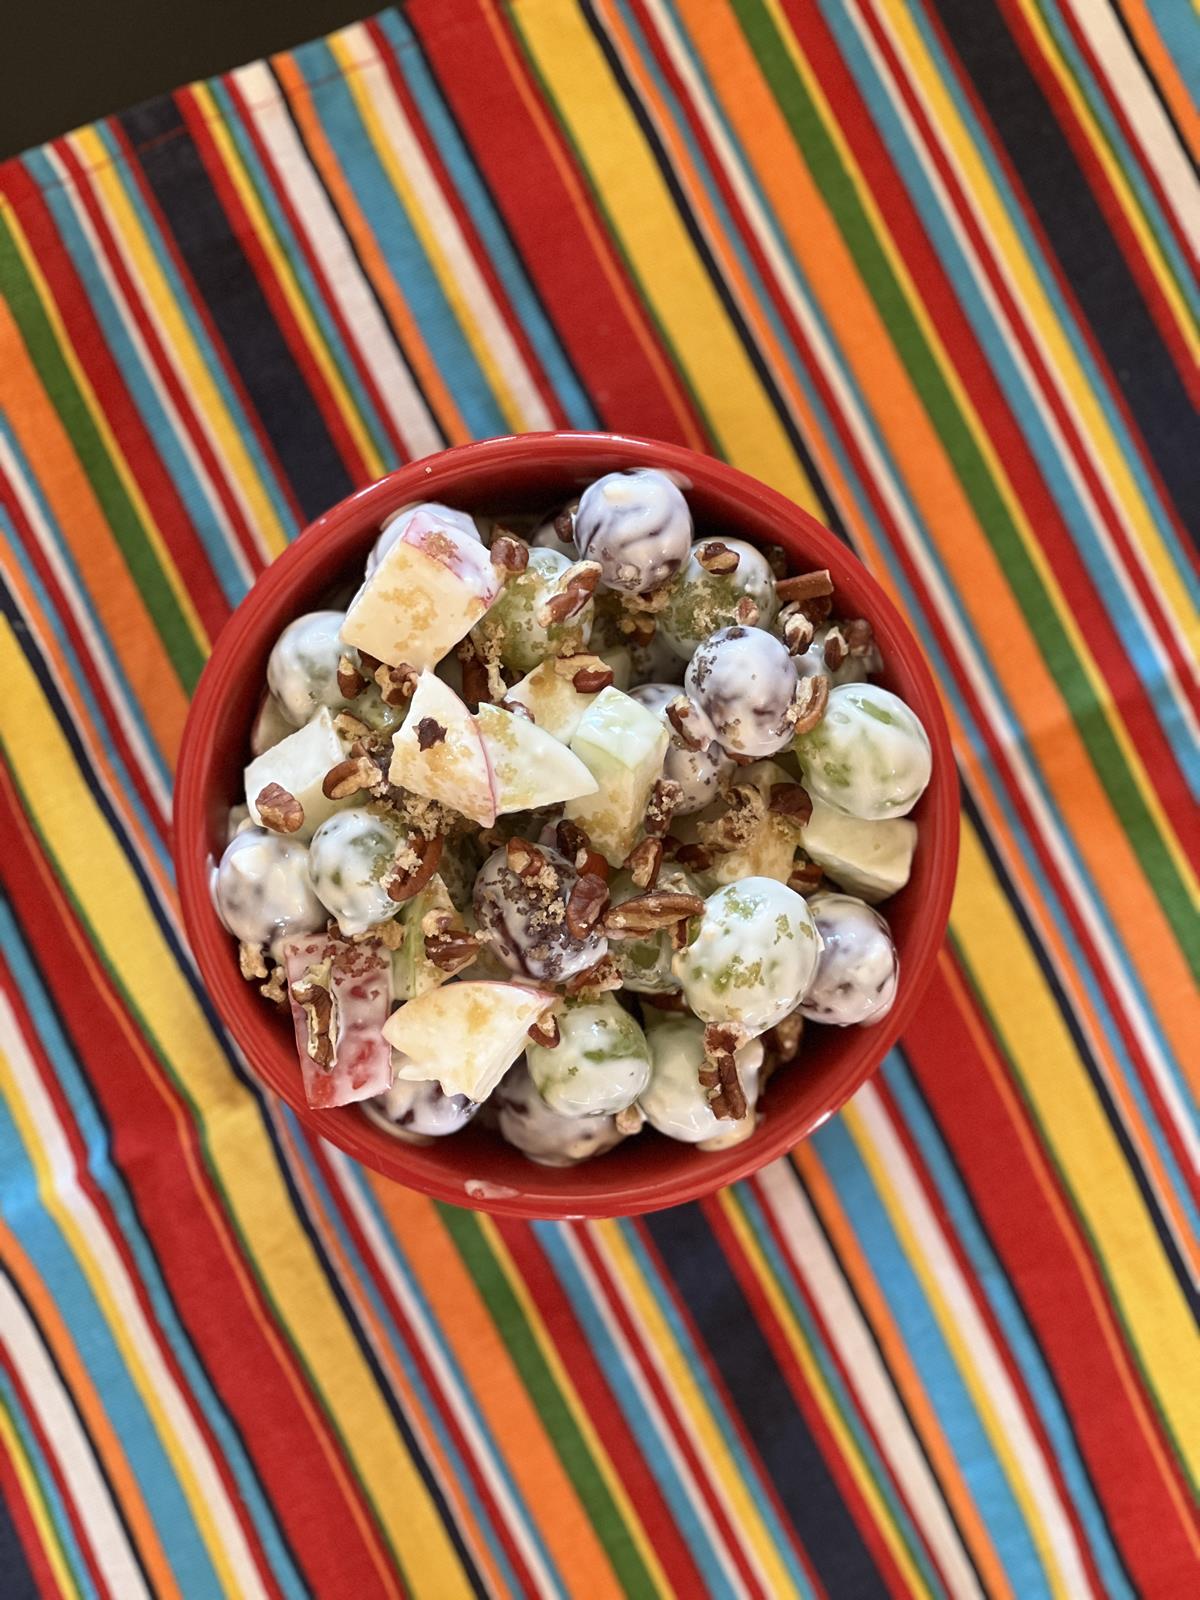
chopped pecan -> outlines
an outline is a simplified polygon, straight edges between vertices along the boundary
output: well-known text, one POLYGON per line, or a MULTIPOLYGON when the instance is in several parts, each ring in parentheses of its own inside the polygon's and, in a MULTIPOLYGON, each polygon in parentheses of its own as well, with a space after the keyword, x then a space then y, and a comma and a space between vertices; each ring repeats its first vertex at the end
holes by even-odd
POLYGON ((739 784, 730 786, 726 791, 727 809, 713 820, 699 822, 698 829, 701 844, 722 853, 738 850, 746 846, 759 828, 766 809, 766 801, 757 787, 739 784))
POLYGON ((737 601, 734 609, 735 621, 741 625, 751 627, 756 626, 760 620, 761 612, 757 603, 750 595, 743 595, 737 601))
POLYGON ((739 553, 718 540, 708 540, 698 545, 694 551, 697 562, 704 570, 715 576, 724 576, 736 571, 740 563, 739 553))
POLYGON ((376 925, 368 931, 367 937, 377 938, 380 943, 387 949, 391 951, 397 950, 403 945, 405 938, 405 927, 397 918, 393 918, 376 925))
POLYGON ((689 1009, 681 992, 677 991, 670 991, 665 993, 647 994, 640 994, 638 998, 642 1004, 660 1011, 677 1014, 686 1014, 689 1009))
POLYGON ((565 916, 567 929, 573 939, 582 940, 587 937, 600 919, 608 905, 609 895, 608 887, 603 879, 589 872, 578 877, 571 890, 566 903, 565 916))
POLYGON ((661 838, 646 837, 637 844, 625 860, 624 866, 629 872, 635 887, 642 890, 652 889, 657 882, 664 855, 664 847, 661 838))
POLYGON ((461 665, 462 685, 462 696, 471 711, 476 712, 481 702, 488 702, 492 700, 487 665, 469 638, 462 641, 456 648, 456 654, 461 665))
POLYGON ((772 785, 769 792, 768 809, 771 813, 785 817, 801 826, 807 823, 812 814, 812 800, 803 785, 799 783, 786 782, 772 785))
POLYGON ((364 692, 368 685, 368 679, 361 673, 348 656, 343 655, 339 659, 336 675, 339 692, 347 699, 355 699, 364 692))
POLYGON ((500 571, 508 575, 517 575, 523 573, 528 567, 530 551, 528 545, 522 540, 506 532, 500 532, 494 537, 490 550, 491 563, 500 571))
POLYGON ((568 506, 558 513, 553 519, 552 526, 559 541, 565 544, 573 542, 575 510, 574 506, 568 506))
POLYGON ((267 977, 268 971, 264 958, 262 945, 243 941, 238 946, 239 967, 242 977, 248 981, 267 977))
POLYGON ((745 1041, 745 1031, 734 1024, 707 1024, 704 1033, 705 1061, 699 1072, 700 1085, 705 1091, 714 1115, 721 1120, 738 1120, 746 1114, 747 1104, 736 1065, 735 1052, 745 1041))
MULTIPOLYGON (((613 676, 611 671, 599 656, 584 651, 559 656, 554 658, 555 675, 570 679, 578 689, 577 679, 582 675, 595 674, 600 675, 607 674, 610 683, 613 676)), ((599 688, 606 687, 607 683, 600 683, 599 688)), ((599 691, 582 690, 579 692, 597 692, 599 691)))
POLYGON ((381 664, 375 669, 374 677, 385 703, 392 707, 398 707, 407 703, 412 697, 415 691, 419 675, 415 668, 407 664, 395 666, 381 664))
POLYGON ((782 547, 777 544, 770 544, 762 547, 762 553, 766 559, 774 576, 777 580, 785 578, 787 571, 787 556, 782 547))
POLYGON ((860 618, 838 623, 838 629, 844 636, 850 655, 858 658, 869 656, 874 652, 875 646, 872 624, 865 619, 860 618))
POLYGON ((334 1001, 329 987, 319 982, 313 975, 314 969, 310 968, 300 983, 292 985, 291 996, 304 1012, 307 1025, 306 1052, 319 1067, 329 1069, 335 1065, 336 1052, 333 1034, 334 1012, 334 1001))
POLYGON ((687 949, 691 941, 691 930, 690 919, 683 918, 671 925, 668 931, 670 945, 672 950, 677 952, 687 949))
POLYGON ((644 613, 633 614, 624 612, 617 621, 618 630, 627 637, 633 646, 644 648, 651 644, 657 630, 657 619, 652 615, 644 613))
POLYGON ((453 975, 469 966, 476 958, 481 948, 480 942, 474 935, 464 930, 449 929, 444 931, 424 934, 423 942, 426 956, 440 971, 453 975))
POLYGON ((812 621, 803 613, 798 605, 790 605, 782 610, 779 618, 783 642, 792 656, 803 654, 811 646, 814 635, 814 627, 812 621))
POLYGON ((618 1132, 625 1136, 636 1135, 646 1123, 646 1114, 636 1102, 615 1113, 614 1124, 618 1132))
POLYGON ((259 985, 259 993, 267 1000, 277 1005, 284 1005, 287 1001, 287 991, 286 974, 284 968, 278 964, 272 968, 268 981, 259 985))
POLYGON ((571 995, 586 993, 601 993, 621 989, 623 978, 612 957, 606 954, 591 966, 576 974, 563 985, 565 992, 571 995))
POLYGON ((529 877, 539 872, 546 862, 546 857, 539 847, 520 837, 512 837, 506 843, 506 861, 509 868, 522 877, 529 877))
POLYGON ((586 862, 592 851, 591 840, 585 829, 572 820, 563 818, 556 826, 556 844, 560 852, 581 872, 586 870, 586 862))
POLYGON ((806 896, 819 888, 823 878, 823 870, 818 864, 807 859, 797 859, 793 864, 788 881, 788 886, 798 893, 806 896))
POLYGON ((644 827, 648 836, 660 838, 666 834, 672 817, 682 798, 683 792, 681 785, 673 780, 658 779, 653 786, 644 819, 644 827))
POLYGON ((505 697, 499 703, 501 709, 532 724, 536 721, 533 713, 527 705, 520 701, 505 697))
POLYGON ((656 889, 610 907, 604 918, 604 931, 611 938, 639 938, 669 927, 680 920, 703 914, 704 903, 700 896, 656 889))
POLYGON ((703 735, 696 726, 700 719, 697 709, 684 693, 679 693, 665 706, 665 714, 675 732, 676 739, 687 751, 695 752, 704 749, 712 741, 703 735))
POLYGON ((830 679, 822 673, 800 680, 789 716, 797 735, 805 734, 815 728, 824 716, 830 692, 830 679))
POLYGON ((416 864, 411 866, 397 866, 397 870, 384 886, 390 899, 399 903, 408 901, 425 888, 438 868, 444 848, 444 839, 440 835, 430 839, 415 836, 401 847, 401 860, 410 856, 416 858, 416 864))
POLYGON ((764 1039, 764 1046, 775 1055, 779 1064, 787 1064, 794 1060, 799 1051, 804 1028, 804 1019, 797 1010, 786 1016, 767 1033, 764 1039))
POLYGON ((426 751, 438 743, 446 741, 447 729, 431 717, 426 716, 417 722, 416 729, 419 750, 426 751))
POLYGON ((600 578, 601 569, 598 563, 580 560, 565 570, 557 581, 552 592, 534 614, 537 621, 543 628, 560 624, 579 614, 592 598, 600 578))
POLYGON ((552 1014, 545 1014, 527 1030, 527 1036, 532 1043, 546 1049, 556 1048, 561 1041, 561 1032, 557 1018, 552 1014))
POLYGON ((611 667, 601 662, 598 666, 580 668, 572 676, 572 685, 577 692, 583 694, 597 694, 614 683, 614 673, 611 667))
POLYGON ((703 845, 696 843, 681 844, 675 852, 675 859, 681 866, 697 872, 705 871, 711 868, 713 860, 712 852, 703 845))
POLYGON ((835 625, 826 632, 823 647, 824 663, 829 672, 836 672, 846 659, 849 652, 847 641, 839 626, 835 625))
POLYGON ((357 652, 361 667, 371 678, 383 663, 377 658, 360 649, 357 652))
POLYGON ((255 804, 261 824, 272 831, 290 834, 295 832, 303 825, 305 816, 303 804, 292 794, 277 783, 270 783, 263 788, 256 797, 255 804))
POLYGON ((335 730, 342 738, 350 740, 363 739, 369 739, 372 735, 372 729, 365 723, 346 710, 341 710, 334 716, 333 723, 335 730))
POLYGON ((828 569, 820 569, 803 574, 777 580, 776 587, 777 597, 781 603, 808 601, 817 598, 832 596, 835 589, 828 569))
POLYGON ((365 753, 353 758, 342 761, 328 771, 322 781, 322 791, 327 798, 335 800, 346 798, 362 790, 374 787, 380 781, 380 769, 365 753))

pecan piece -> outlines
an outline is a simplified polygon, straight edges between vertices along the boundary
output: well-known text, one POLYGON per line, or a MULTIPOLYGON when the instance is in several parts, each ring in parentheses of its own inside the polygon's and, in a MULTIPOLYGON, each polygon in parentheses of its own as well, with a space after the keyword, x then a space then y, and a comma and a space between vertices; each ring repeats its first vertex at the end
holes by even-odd
POLYGON ((346 798, 362 790, 374 787, 380 780, 380 769, 366 754, 360 754, 355 758, 342 761, 328 771, 322 781, 322 791, 327 798, 335 800, 346 798))
POLYGON ((373 730, 365 723, 348 711, 343 709, 334 716, 333 723, 335 729, 342 738, 350 740, 369 739, 372 735, 373 730))
POLYGON ((835 672, 845 661, 849 653, 847 641, 839 625, 833 625, 826 634, 823 647, 824 663, 829 672, 835 672))
POLYGON ((621 974, 611 956, 606 954, 590 967, 576 974, 562 986, 568 995, 576 995, 584 993, 601 993, 621 989, 623 980, 621 974))
POLYGON ((804 1027, 804 1019, 797 1010, 786 1016, 767 1033, 764 1039, 764 1045, 775 1057, 778 1065, 787 1064, 794 1060, 799 1051, 804 1027))
POLYGON ((582 667, 573 674, 571 679, 574 689, 580 694, 597 694, 614 683, 614 673, 611 667, 601 662, 595 667, 582 667))
POLYGON ((675 810, 682 799, 683 791, 681 785, 673 780, 660 779, 653 785, 644 820, 646 835, 657 838, 665 837, 675 810))
POLYGON ((565 919, 568 932, 575 940, 582 940, 587 937, 600 919, 608 905, 609 893, 608 887, 603 879, 589 872, 578 877, 571 890, 566 903, 565 919))
POLYGON ((453 975, 463 970, 475 960, 481 948, 481 943, 475 936, 464 930, 449 929, 432 933, 426 932, 423 939, 426 956, 440 971, 453 975))
POLYGON ((762 547, 762 552, 774 576, 777 580, 785 578, 787 571, 787 557, 785 552, 779 544, 770 544, 762 547))
POLYGON ((760 620, 761 612, 757 603, 750 595, 743 595, 737 601, 734 610, 735 620, 738 624, 749 627, 756 626, 760 620))
POLYGON ((776 593, 781 603, 800 602, 831 596, 835 590, 828 569, 819 569, 808 573, 780 579, 776 581, 776 593))
POLYGON ((614 1120, 614 1124, 618 1132, 625 1136, 631 1136, 640 1132, 646 1121, 646 1116, 640 1105, 635 1102, 616 1113, 614 1120))
POLYGON ((242 977, 248 981, 267 977, 268 971, 265 961, 262 945, 243 941, 238 946, 239 967, 242 977))
POLYGON ((625 860, 624 866, 629 872, 635 887, 641 890, 652 889, 657 882, 664 855, 664 847, 661 838, 646 837, 637 844, 625 860))
POLYGON ((830 692, 830 679, 822 673, 811 677, 801 679, 789 715, 797 735, 805 734, 815 728, 824 716, 830 692))
POLYGON ((787 818, 800 826, 807 824, 812 812, 812 801, 807 791, 802 784, 788 782, 773 784, 769 790, 768 805, 769 812, 787 818))
POLYGON ((395 666, 381 664, 375 669, 374 677, 385 703, 393 708, 404 705, 411 699, 415 691, 419 675, 415 668, 407 664, 395 666))
POLYGON ((556 843, 559 850, 580 872, 587 871, 586 863, 592 852, 591 840, 585 829, 575 822, 564 818, 556 825, 556 843))
POLYGON ((505 843, 506 861, 509 868, 522 877, 530 877, 539 872, 546 862, 546 857, 539 847, 519 837, 512 837, 505 843))
POLYGON ((725 853, 740 849, 748 844, 759 828, 766 809, 766 802, 758 789, 748 785, 733 785, 726 790, 727 809, 716 818, 698 823, 698 830, 701 843, 718 852, 725 853))
POLYGON ((267 1000, 278 1006, 287 1004, 287 994, 286 973, 282 966, 277 965, 273 968, 267 981, 259 985, 259 993, 267 1000))
POLYGON ((477 712, 480 702, 490 702, 492 698, 487 667, 472 641, 468 637, 456 647, 456 653, 461 665, 462 675, 462 697, 472 712, 477 712))
POLYGON ((823 878, 823 869, 816 863, 806 859, 798 860, 793 864, 788 881, 788 886, 802 895, 807 895, 819 888, 823 878))
POLYGON ((731 574, 736 571, 740 563, 739 553, 718 540, 709 540, 698 545, 695 551, 696 560, 703 569, 714 576, 722 576, 731 574))
POLYGON ((696 843, 680 844, 675 853, 675 859, 682 866, 697 872, 705 871, 711 868, 713 860, 712 852, 702 844, 696 843))
POLYGON ((618 631, 628 638, 632 646, 644 648, 651 644, 655 636, 657 628, 657 619, 652 615, 641 613, 637 614, 623 613, 618 620, 618 631))
POLYGON ((812 622, 802 611, 798 605, 789 605, 780 614, 781 634, 786 647, 792 656, 803 654, 811 646, 814 635, 814 627, 812 622))
POLYGON ((347 699, 355 699, 364 692, 368 685, 368 681, 348 656, 343 655, 339 659, 336 675, 339 692, 347 699))
POLYGON ((686 1014, 689 1009, 681 992, 677 991, 670 991, 665 993, 647 994, 641 994, 637 997, 641 1003, 654 1009, 673 1014, 686 1014))
POLYGON ((306 1052, 319 1067, 329 1069, 335 1065, 336 1053, 333 1035, 334 1001, 330 989, 313 976, 314 969, 310 968, 301 982, 292 986, 291 995, 304 1014, 307 1025, 306 1052))
POLYGON ((419 720, 416 726, 416 730, 419 750, 425 751, 446 739, 447 730, 432 717, 427 716, 419 720))
POLYGON ((527 705, 522 702, 506 697, 499 702, 499 707, 512 715, 533 724, 537 721, 533 713, 527 705))
POLYGON ((665 714, 673 729, 678 743, 686 750, 694 752, 704 749, 712 741, 703 736, 695 726, 699 719, 697 709, 688 698, 686 694, 680 693, 666 705, 665 714))
POLYGON ((850 656, 863 657, 871 655, 875 649, 873 629, 869 621, 860 618, 838 623, 838 629, 845 638, 850 656))
POLYGON ((527 1031, 527 1037, 533 1043, 547 1049, 556 1048, 561 1041, 561 1031, 556 1017, 552 1014, 547 1014, 538 1019, 527 1031))
POLYGON ((715 1117, 724 1120, 738 1120, 746 1115, 747 1104, 735 1061, 735 1052, 745 1041, 745 1031, 734 1024, 707 1024, 704 1034, 705 1061, 699 1072, 699 1079, 715 1117))
POLYGON ((494 537, 490 550, 491 563, 500 571, 507 575, 519 575, 527 569, 530 555, 529 546, 522 540, 506 532, 500 532, 494 537))
POLYGON ((591 599, 599 581, 601 570, 598 563, 581 560, 565 570, 557 581, 552 592, 535 613, 537 622, 544 627, 560 624, 579 614, 591 599))
POLYGON ((303 825, 305 813, 302 803, 292 794, 277 783, 270 783, 261 790, 256 798, 255 804, 261 824, 272 831, 290 834, 295 832, 303 825))
POLYGON ((398 853, 397 870, 384 886, 390 899, 399 903, 408 901, 426 887, 437 869, 444 849, 444 839, 440 835, 430 839, 415 837, 402 847, 398 853), (415 865, 406 864, 409 857, 415 858, 415 865), (399 864, 402 859, 406 865, 399 864))
POLYGON ((666 928, 679 921, 704 914, 704 902, 699 896, 663 890, 656 890, 639 895, 609 909, 604 918, 604 931, 611 938, 639 938, 666 928))

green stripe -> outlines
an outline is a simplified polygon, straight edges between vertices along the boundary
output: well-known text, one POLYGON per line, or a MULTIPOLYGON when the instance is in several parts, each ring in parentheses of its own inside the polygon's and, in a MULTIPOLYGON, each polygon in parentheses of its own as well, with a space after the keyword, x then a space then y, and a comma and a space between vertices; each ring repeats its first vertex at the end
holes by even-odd
POLYGON ((733 0, 744 30, 753 47, 763 74, 786 117, 801 154, 826 199, 892 339, 1028 621, 1046 663, 1062 693, 1093 766, 1128 835, 1192 969, 1200 974, 1200 923, 1160 831, 1143 798, 1007 508, 995 480, 952 393, 856 192, 855 186, 761 0, 733 0))
POLYGON ((474 1213, 439 1203, 440 1216, 486 1302, 491 1317, 554 1444, 559 1457, 611 1561, 626 1596, 656 1596, 660 1593, 637 1549, 630 1532, 571 1413, 558 1382, 542 1356, 534 1332, 474 1213))
POLYGON ((0 211, 0 280, 6 284, 6 297, 51 404, 70 437, 76 453, 184 690, 191 693, 203 665, 204 655, 172 590, 143 524, 123 486, 115 464, 95 424, 83 394, 69 368, 36 287, 25 268, 6 214, 0 211))

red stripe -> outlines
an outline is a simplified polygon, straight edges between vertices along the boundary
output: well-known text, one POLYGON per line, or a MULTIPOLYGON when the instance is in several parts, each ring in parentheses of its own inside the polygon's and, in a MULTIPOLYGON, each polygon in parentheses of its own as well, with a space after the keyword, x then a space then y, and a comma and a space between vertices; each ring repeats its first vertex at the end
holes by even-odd
POLYGON ((704 1593, 703 1578, 633 1434, 625 1424, 621 1408, 591 1350, 588 1339, 559 1280, 527 1223, 494 1219, 494 1223, 512 1259, 529 1288, 542 1322, 552 1333, 557 1354, 615 1471, 619 1476, 674 1593, 688 1595, 704 1593))
POLYGON ((1193 814, 1183 773, 1102 599, 1097 592, 1025 438, 943 268, 926 229, 883 142, 830 31, 816 9, 785 0, 795 34, 839 112, 840 127, 920 290, 922 301, 938 329, 947 359, 951 359, 1011 483, 1046 554, 1050 556, 1075 618, 1090 631, 1089 642, 1125 724, 1181 840, 1190 839, 1196 866, 1200 870, 1200 841, 1192 827, 1193 814))
POLYGON ((585 174, 528 67, 522 45, 507 15, 480 0, 416 0, 406 10, 406 20, 416 29, 442 93, 467 141, 474 163, 493 196, 566 353, 596 409, 601 425, 708 449, 712 447, 704 423, 613 241, 585 174), (530 113, 529 99, 542 103, 544 120, 540 125, 530 113), (571 169, 574 193, 564 184, 563 167, 571 169), (497 44, 497 31, 505 38, 505 50, 497 44))
MULTIPOLYGON (((5 187, 38 262, 38 267, 62 319, 70 348, 88 380, 126 466, 138 482, 154 528, 160 533, 178 574, 186 575, 189 595, 203 626, 212 637, 222 626, 229 609, 191 520, 109 349, 108 341, 93 311, 88 291, 78 276, 40 188, 21 163, 9 163, 5 187)), ((131 512, 141 523, 141 514, 131 506, 131 512)))
POLYGON ((193 406, 188 392, 180 381, 154 323, 146 309, 143 291, 132 279, 90 179, 89 171, 78 159, 69 141, 64 139, 55 143, 55 152, 71 174, 75 192, 88 215, 105 258, 162 383, 197 455, 253 574, 263 567, 263 556, 245 515, 193 406))
POLYGON ((877 1519, 862 1497, 858 1479, 834 1437, 791 1348, 786 1335, 754 1269, 748 1261, 718 1200, 711 1199, 700 1202, 705 1218, 726 1259, 760 1331, 771 1350, 777 1368, 804 1421, 804 1425, 826 1463, 830 1477, 862 1537, 863 1544, 891 1594, 902 1597, 910 1593, 909 1587, 895 1560, 891 1547, 882 1539, 877 1519))
POLYGON ((266 304, 289 349, 297 371, 307 385, 331 439, 355 485, 367 483, 373 476, 350 432, 341 407, 314 358, 313 351, 297 321, 262 242, 263 234, 256 228, 242 202, 238 190, 211 133, 211 124, 196 101, 194 91, 181 89, 174 98, 216 196, 226 214, 241 251, 259 283, 266 304))
MULTIPOLYGON (((37 1409, 4 1340, 0 1340, 0 1364, 57 1491, 58 1496, 77 1543, 90 1579, 102 1597, 112 1594, 96 1556, 93 1546, 58 1458, 54 1442, 47 1436, 37 1409)), ((30 1516, 28 1529, 32 1543, 21 1537, 27 1552, 36 1562, 39 1585, 48 1593, 58 1593, 53 1583, 50 1564, 44 1558, 43 1546, 30 1516)), ((27 1515, 27 1508, 19 1484, 14 1482, 15 1494, 5 1499, 15 1524, 18 1520, 18 1508, 27 1515)), ((5 967, 0 974, 6 992, 11 994, 14 988, 5 967)), ((53 1357, 46 1342, 43 1330, 39 1326, 37 1334, 52 1365, 53 1357)), ((6 1459, 6 1453, 0 1450, 0 1464, 6 1459)), ((64 1549, 63 1558, 70 1567, 69 1557, 64 1549)))
MULTIPOLYGON (((1110 1306, 1109 1291, 1036 1127, 1024 1112, 1017 1084, 1007 1104, 982 1059, 943 969, 939 968, 905 1040, 906 1052, 923 1093, 937 1109, 939 1127, 971 1193, 972 1202, 1013 1287, 1056 1382, 1101 1505, 1139 1593, 1184 1594, 1195 1571, 1195 1553, 1148 1441, 1153 1436, 1184 1504, 1189 1493, 1110 1306), (1056 1226, 1048 1208, 1048 1190, 1058 1196, 1063 1223, 1056 1226)), ((977 1035, 987 1033, 984 1015, 968 997, 977 1035)))
MULTIPOLYGON (((122 1031, 110 1035, 96 1021, 128 1008, 92 956, 89 938, 65 901, 4 772, 0 770, 0 822, 18 847, 0 858, 0 873, 110 1134, 113 1160, 128 1189, 174 1305, 215 1390, 238 1431, 299 1564, 321 1593, 343 1581, 363 1596, 380 1593, 379 1572, 392 1564, 385 1540, 368 1551, 348 1510, 336 1511, 339 1539, 330 1542, 326 1530, 354 1475, 253 1275, 210 1173, 199 1130, 186 1103, 147 1050, 135 1050, 122 1031), (329 1471, 330 1455, 338 1455, 341 1483, 329 1471), (297 1391, 306 1390, 309 1413, 298 1406, 297 1391), (199 1203, 196 1183, 202 1183, 209 1203, 199 1203), (186 1218, 186 1247, 179 1231, 186 1218), (137 1105, 136 1123, 127 1113, 137 1105)), ((44 1064, 44 1081, 53 1094, 55 1074, 44 1064)), ((128 1257, 120 1232, 110 1227, 115 1245, 128 1257)), ((371 1507, 362 1501, 361 1517, 372 1520, 371 1507)))

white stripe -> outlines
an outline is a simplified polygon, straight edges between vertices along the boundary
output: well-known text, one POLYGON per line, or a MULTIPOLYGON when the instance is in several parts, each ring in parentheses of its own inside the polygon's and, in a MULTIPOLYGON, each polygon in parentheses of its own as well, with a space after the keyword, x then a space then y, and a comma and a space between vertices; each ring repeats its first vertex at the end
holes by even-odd
POLYGON ((549 430, 554 424, 532 376, 477 265, 459 225, 438 184, 364 25, 356 24, 338 34, 353 58, 352 64, 371 99, 382 128, 414 194, 415 200, 455 276, 457 287, 487 349, 519 408, 522 428, 532 431, 549 430))
POLYGON ((0 1273, 0 1330, 32 1408, 36 1413, 46 1445, 59 1464, 71 1505, 83 1524, 85 1535, 113 1595, 150 1598, 136 1558, 91 1447, 56 1370, 7 1275, 0 1273))
MULTIPOLYGON (((88 1255, 79 1259, 80 1268, 94 1285, 98 1279, 120 1325, 111 1327, 119 1349, 123 1343, 132 1347, 125 1358, 130 1380, 148 1402, 153 1398, 191 1474, 241 1596, 266 1596, 262 1581, 238 1519, 205 1440, 165 1362, 131 1280, 101 1218, 80 1185, 72 1151, 22 1037, 6 996, 0 994, 0 1037, 6 1041, 8 1059, 16 1089, 39 1138, 47 1180, 57 1201, 80 1233, 88 1255)), ((189 1500, 192 1490, 180 1479, 180 1489, 189 1500)), ((107 1317, 109 1312, 101 1303, 99 1310, 107 1317)))
POLYGON ((843 1373, 873 1431, 877 1445, 903 1495, 955 1600, 982 1600, 982 1591, 969 1555, 948 1510, 947 1499, 934 1476, 869 1329, 814 1216, 791 1163, 785 1158, 762 1169, 753 1181, 768 1211, 773 1215, 794 1273, 801 1279, 818 1307, 829 1340, 839 1351, 843 1373))
POLYGON ((385 319, 342 225, 299 137, 267 62, 258 62, 236 71, 233 76, 266 146, 277 175, 287 191, 298 220, 345 318, 357 352, 371 373, 381 400, 410 458, 439 451, 444 441, 398 349, 397 338, 385 319))
POLYGON ((504 1520, 505 1527, 517 1546, 540 1595, 555 1597, 563 1592, 548 1569, 531 1533, 527 1508, 515 1498, 489 1440, 479 1431, 473 1402, 465 1391, 443 1335, 429 1320, 418 1296, 414 1293, 398 1261, 395 1246, 380 1227, 371 1204, 364 1196, 360 1186, 366 1181, 361 1168, 346 1155, 330 1146, 325 1153, 374 1259, 417 1337, 438 1383, 438 1389, 450 1406, 504 1520))
MULTIPOLYGON (((1109 932, 1112 916, 1083 881, 1026 758, 1025 733, 1002 708, 995 694, 996 673, 990 661, 982 655, 960 615, 961 598, 946 586, 890 466, 881 453, 853 390, 808 300, 794 268, 741 165, 708 93, 660 0, 649 0, 665 43, 698 111, 746 217, 752 224, 779 287, 801 326, 864 459, 868 478, 878 490, 929 595, 929 604, 950 635, 953 651, 988 724, 995 730, 1022 796, 1034 816, 1037 832, 1054 858, 1068 894, 1085 913, 1098 956, 1160 1084, 1178 1122, 1180 1135, 1193 1151, 1200 1145, 1190 1117, 1179 1112, 1179 1095, 1141 998, 1134 992, 1126 964, 1116 950, 1109 932)), ((1073 1007, 1097 1061, 1103 1062, 1108 1043, 1097 1038, 1086 1018, 1086 1007, 1073 1007)), ((1067 994, 1076 994, 1079 976, 1046 951, 1067 994)), ((967 765, 962 773, 966 783, 983 783, 983 774, 967 765)), ((1140 1162, 1146 1181, 1160 1193, 1156 1177, 1140 1162)), ((1009 871, 1027 868, 1027 861, 1009 862, 1009 871)), ((1003 854, 1009 847, 1003 834, 995 841, 1003 854)), ((1180 1235, 1165 1207, 1163 1220, 1180 1235)), ((847 525, 855 526, 855 508, 851 507, 847 525)))
POLYGON ((1089 44, 1148 163, 1155 168, 1159 182, 1177 222, 1195 252, 1200 252, 1200 187, 1162 105, 1109 5, 1094 1, 1064 0, 1089 44))
POLYGON ((1078 1596, 1093 1593, 1070 1520, 1057 1492, 1042 1451, 1030 1429, 1022 1404, 905 1152, 894 1131, 874 1085, 867 1084, 854 1100, 856 1113, 873 1144, 892 1191, 919 1246, 921 1256, 936 1285, 944 1307, 988 1397, 994 1417, 1040 1515, 1067 1595, 1078 1596))

